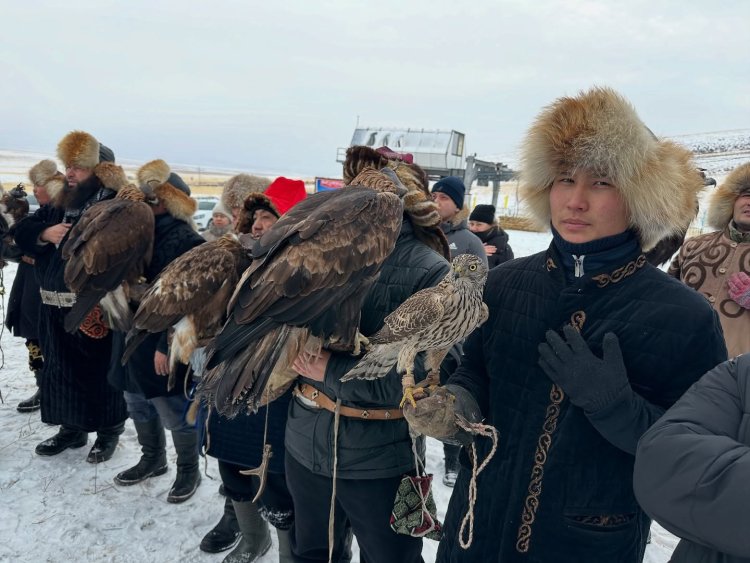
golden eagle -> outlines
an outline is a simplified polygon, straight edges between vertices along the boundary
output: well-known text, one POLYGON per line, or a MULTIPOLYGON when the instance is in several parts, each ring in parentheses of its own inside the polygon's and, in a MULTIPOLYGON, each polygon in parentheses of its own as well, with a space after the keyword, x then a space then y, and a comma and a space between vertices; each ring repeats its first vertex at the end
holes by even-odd
POLYGON ((209 347, 208 370, 199 388, 201 395, 214 402, 220 414, 235 415, 245 404, 253 409, 266 400, 266 386, 275 391, 297 378, 289 368, 301 350, 319 349, 322 345, 335 350, 357 351, 364 338, 358 332, 360 313, 366 295, 379 274, 381 266, 393 249, 400 231, 404 209, 402 197, 407 192, 392 169, 365 168, 345 187, 338 190, 318 193, 297 204, 260 238, 253 249, 253 263, 243 276, 229 304, 229 319, 209 347), (289 377, 285 383, 268 383, 272 373, 289 377))
POLYGON ((66 285, 77 294, 75 303, 65 318, 65 329, 73 334, 88 314, 97 304, 101 304, 110 327, 126 332, 130 328, 132 317, 124 284, 133 284, 138 280, 152 256, 154 233, 154 216, 148 204, 144 202, 148 194, 133 184, 129 184, 121 167, 111 163, 100 163, 97 167, 97 175, 102 179, 105 186, 118 192, 115 198, 95 203, 85 211, 72 229, 63 247, 62 256, 67 262, 65 267, 64 278, 66 285))

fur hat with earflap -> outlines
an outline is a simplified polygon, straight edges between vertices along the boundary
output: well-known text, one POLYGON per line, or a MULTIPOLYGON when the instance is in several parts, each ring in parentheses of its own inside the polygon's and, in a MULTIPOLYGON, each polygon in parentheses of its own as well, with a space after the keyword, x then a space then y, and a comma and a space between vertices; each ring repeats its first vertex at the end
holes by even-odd
POLYGON ((549 227, 551 217, 549 191, 558 173, 585 169, 609 178, 620 191, 630 215, 630 225, 637 233, 643 250, 648 250, 663 238, 681 232, 695 215, 695 194, 703 188, 703 182, 688 150, 673 142, 657 138, 641 121, 632 105, 614 90, 603 87, 595 87, 574 97, 561 97, 539 113, 523 141, 521 155, 521 192, 527 207, 540 226, 549 227))
POLYGON ((343 176, 345 184, 349 185, 365 168, 372 168, 376 170, 386 167, 391 168, 408 192, 403 198, 404 208, 412 224, 416 238, 443 256, 450 261, 450 252, 447 240, 440 226, 441 220, 437 207, 430 194, 427 175, 421 167, 396 158, 387 158, 385 151, 381 152, 366 146, 352 146, 347 149, 345 161, 343 167, 343 176))
POLYGON ((139 186, 148 186, 152 189, 157 200, 163 204, 169 214, 195 227, 192 218, 197 208, 197 201, 190 196, 190 189, 180 176, 173 172, 164 160, 158 159, 144 164, 137 172, 137 179, 139 186))
POLYGON ((57 156, 63 163, 66 168, 74 166, 87 169, 93 169, 101 162, 115 162, 115 157, 113 151, 101 143, 89 133, 81 131, 72 131, 66 135, 58 144, 57 151, 57 156))
POLYGON ((723 183, 711 194, 706 219, 707 224, 712 228, 718 230, 724 230, 733 218, 734 214, 734 205, 738 197, 743 194, 750 194, 750 163, 746 163, 734 169, 728 176, 723 183))
POLYGON ((65 176, 58 170, 55 162, 49 159, 45 159, 36 164, 30 169, 28 174, 30 182, 34 186, 44 187, 50 199, 54 198, 64 187, 65 176))
POLYGON ((270 179, 263 177, 246 174, 239 174, 230 178, 225 184, 221 196, 221 200, 225 207, 230 210, 241 208, 248 195, 254 192, 262 193, 271 183, 270 179))

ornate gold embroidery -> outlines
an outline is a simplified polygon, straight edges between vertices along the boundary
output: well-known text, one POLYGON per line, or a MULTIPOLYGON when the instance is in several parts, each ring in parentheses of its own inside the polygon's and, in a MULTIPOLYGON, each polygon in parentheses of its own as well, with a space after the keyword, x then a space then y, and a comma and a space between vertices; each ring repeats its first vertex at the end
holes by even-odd
POLYGON ((556 269, 557 267, 552 257, 548 257, 545 266, 547 271, 551 271, 552 269, 556 269))
POLYGON ((97 305, 90 311, 81 324, 79 328, 86 336, 95 339, 105 338, 109 331, 103 317, 101 308, 97 305))
POLYGON ((623 279, 631 275, 646 264, 646 260, 645 255, 641 254, 636 260, 632 261, 611 273, 612 274, 600 274, 591 278, 596 281, 599 288, 603 288, 611 283, 617 283, 623 279))
MULTIPOLYGON (((560 411, 560 406, 565 396, 564 391, 554 383, 550 391, 550 402, 545 413, 545 420, 542 427, 542 433, 539 437, 535 453, 530 482, 528 488, 528 494, 525 500, 521 518, 516 546, 516 550, 521 553, 528 552, 533 525, 539 505, 539 497, 541 493, 544 469, 552 439, 552 435, 556 429, 560 411)), ((586 320, 586 313, 580 309, 572 314, 570 320, 570 325, 580 332, 586 320)))
POLYGON ((534 458, 534 465, 532 469, 528 492, 521 517, 521 524, 519 528, 516 548, 519 553, 526 553, 529 549, 531 530, 539 504, 539 496, 542 490, 542 482, 547 455, 551 442, 552 434, 555 430, 560 412, 560 405, 565 396, 563 390, 554 383, 549 394, 551 402, 547 408, 541 434, 538 440, 534 458))

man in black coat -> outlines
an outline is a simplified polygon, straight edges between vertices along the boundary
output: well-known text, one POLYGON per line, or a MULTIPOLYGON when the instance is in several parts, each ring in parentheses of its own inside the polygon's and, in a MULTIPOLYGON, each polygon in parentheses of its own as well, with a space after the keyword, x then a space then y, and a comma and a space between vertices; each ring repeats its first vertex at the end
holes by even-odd
POLYGON ((86 444, 88 432, 97 432, 97 438, 86 460, 95 464, 110 459, 114 452, 127 417, 126 408, 122 393, 108 385, 106 376, 112 349, 112 332, 104 323, 98 308, 92 311, 73 335, 64 330, 64 318, 76 299, 65 284, 64 273, 66 262, 62 257, 62 250, 70 230, 78 221, 85 210, 95 203, 115 197, 115 191, 103 183, 113 179, 112 188, 120 178, 109 178, 100 163, 114 162, 114 153, 88 133, 75 130, 64 137, 58 145, 58 156, 65 166, 65 185, 48 206, 44 206, 17 226, 15 241, 23 251, 35 256, 41 286, 40 338, 45 357, 42 379, 41 417, 43 422, 62 425, 56 435, 40 443, 35 450, 38 455, 49 456, 58 454, 68 448, 80 448, 86 444))
MULTIPOLYGON (((119 366, 124 335, 117 332, 109 379, 112 386, 123 390, 130 417, 133 421, 142 450, 142 457, 136 465, 118 474, 114 482, 123 486, 134 485, 150 477, 164 474, 167 470, 165 443, 165 427, 171 431, 177 456, 177 475, 166 501, 173 503, 183 502, 193 495, 200 481, 196 429, 186 421, 184 416, 188 403, 185 394, 186 365, 178 365, 173 388, 168 388, 168 341, 166 332, 148 335, 132 354, 125 366, 119 366)), ((158 160, 147 163, 139 169, 137 176, 141 185, 148 184, 153 187, 156 199, 150 203, 155 219, 154 250, 152 258, 145 272, 145 282, 151 284, 168 264, 189 250, 205 242, 195 229, 191 219, 198 204, 190 196, 190 189, 180 176, 172 172, 164 161, 158 160)))
MULTIPOLYGON (((21 252, 11 240, 17 226, 12 224, 10 233, 10 246, 16 255, 14 259, 18 261, 18 266, 9 297, 5 323, 15 336, 25 338, 28 352, 30 370, 33 372, 37 385, 37 391, 31 397, 20 402, 17 406, 18 412, 29 412, 41 409, 41 379, 44 360, 39 339, 39 313, 41 305, 39 278, 37 273, 35 255, 21 252)), ((48 205, 51 197, 62 189, 64 182, 64 175, 57 170, 57 166, 52 160, 43 160, 32 167, 29 171, 29 178, 32 184, 34 193, 40 206, 48 205)), ((25 192, 20 189, 25 205, 24 217, 15 217, 16 224, 28 215, 28 203, 25 199, 25 192)), ((11 197, 17 188, 10 192, 11 197)))
MULTIPOLYGON (((314 358, 298 358, 293 366, 301 376, 290 407, 286 430, 286 477, 294 503, 295 518, 291 542, 294 561, 329 561, 329 513, 332 493, 335 489, 332 556, 334 561, 342 561, 348 520, 359 544, 363 559, 370 563, 417 562, 421 560, 422 538, 397 534, 389 524, 397 490, 404 474, 415 474, 415 459, 408 427, 398 407, 403 394, 400 379, 394 372, 378 380, 358 380, 342 383, 339 379, 359 361, 350 354, 324 350, 314 358), (335 415, 337 400, 340 417, 335 415)), ((379 278, 367 295, 362 311, 360 333, 370 336, 380 328, 385 317, 416 291, 436 285, 450 269, 446 259, 430 248, 426 237, 435 235, 434 247, 444 247, 444 239, 438 230, 439 216, 435 207, 429 200, 425 174, 415 165, 399 164, 395 170, 410 192, 403 200, 412 204, 405 212, 402 229, 393 251, 384 263, 379 278)), ((344 171, 357 167, 348 160, 344 171)), ((418 379, 424 376, 424 370, 417 370, 418 379)))
MULTIPOLYGON (((727 357, 718 317, 703 298, 647 263, 642 251, 685 224, 687 213, 693 213, 694 194, 702 182, 685 150, 669 141, 658 140, 642 123, 629 103, 609 88, 595 88, 574 98, 561 98, 542 112, 525 138, 522 165, 522 187, 528 207, 539 221, 552 226, 554 240, 547 251, 502 264, 490 272, 484 296, 490 319, 467 339, 461 365, 443 391, 404 410, 414 427, 435 435, 463 437, 455 428, 436 432, 422 413, 436 410, 438 400, 450 396, 442 411, 469 416, 477 410, 501 435, 495 455, 478 477, 476 496, 468 495, 473 473, 467 456, 448 509, 437 561, 473 561, 589 563, 637 563, 643 559, 650 521, 636 501, 631 484, 637 439, 706 371, 727 357), (462 519, 473 510, 473 542, 462 519)), ((480 464, 491 452, 488 439, 474 439, 480 464)))

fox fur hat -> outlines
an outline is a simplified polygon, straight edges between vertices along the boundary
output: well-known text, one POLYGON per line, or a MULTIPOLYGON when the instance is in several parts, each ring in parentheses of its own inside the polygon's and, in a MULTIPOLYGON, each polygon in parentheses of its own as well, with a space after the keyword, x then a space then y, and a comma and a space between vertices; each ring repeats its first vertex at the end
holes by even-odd
POLYGON ((344 183, 348 185, 367 168, 372 168, 376 170, 387 167, 392 169, 407 191, 403 199, 405 211, 409 217, 414 228, 415 236, 434 250, 450 260, 450 253, 447 240, 440 227, 441 220, 436 203, 432 199, 429 189, 429 182, 426 174, 420 166, 408 163, 399 158, 389 158, 384 153, 366 146, 352 146, 347 149, 343 170, 344 183))
POLYGON ((263 177, 246 174, 239 174, 230 178, 225 184, 221 196, 221 200, 225 207, 231 211, 233 209, 242 208, 244 202, 248 195, 255 192, 260 193, 264 192, 271 183, 270 179, 263 177))
POLYGON ((192 218, 197 208, 197 201, 190 196, 190 189, 180 176, 173 172, 164 160, 158 159, 149 162, 140 167, 136 175, 139 186, 143 187, 148 186, 152 189, 158 202, 162 203, 169 214, 194 226, 192 218))
POLYGON ((58 144, 57 151, 57 156, 63 163, 66 168, 72 166, 78 166, 82 168, 91 169, 95 168, 100 162, 115 162, 114 152, 104 145, 100 144, 99 141, 90 134, 82 131, 72 131, 65 136, 58 144))
POLYGON ((584 169, 608 177, 620 191, 630 214, 630 225, 637 232, 643 250, 648 250, 665 237, 682 232, 695 216, 696 195, 703 187, 703 182, 688 150, 671 141, 658 139, 641 121, 632 105, 614 90, 603 87, 595 87, 574 97, 563 97, 556 100, 539 114, 524 139, 521 151, 521 194, 534 219, 543 227, 549 227, 551 216, 549 192, 555 177, 560 173, 584 169))
POLYGON ((750 193, 750 163, 745 163, 732 171, 725 180, 711 195, 707 212, 706 221, 710 227, 719 230, 724 230, 733 218, 734 212, 734 205, 737 199, 740 195, 750 193))
POLYGON ((65 176, 58 170, 55 162, 49 159, 45 159, 34 165, 29 171, 28 175, 32 186, 40 186, 44 188, 51 199, 55 197, 64 187, 65 176))

